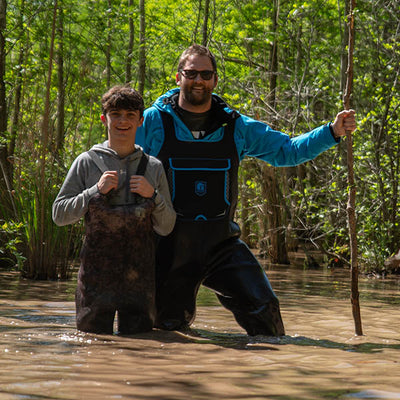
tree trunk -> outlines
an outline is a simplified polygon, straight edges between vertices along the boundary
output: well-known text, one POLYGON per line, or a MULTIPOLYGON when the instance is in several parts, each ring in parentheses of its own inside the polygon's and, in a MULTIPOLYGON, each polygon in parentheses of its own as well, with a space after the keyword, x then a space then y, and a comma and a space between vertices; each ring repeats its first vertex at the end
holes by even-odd
POLYGON ((279 187, 277 181, 276 172, 276 168, 263 165, 262 172, 262 196, 267 199, 264 216, 267 229, 263 228, 269 239, 268 254, 272 263, 279 264, 289 264, 288 253, 287 255, 285 236, 285 229, 282 223, 282 214, 283 206, 280 205, 279 187))
MULTIPOLYGON (((277 84, 278 62, 278 32, 279 24, 278 26, 279 8, 279 0, 273 0, 274 6, 272 27, 272 31, 274 34, 274 39, 270 49, 269 66, 269 72, 270 76, 269 85, 269 93, 267 101, 270 107, 270 109, 275 110, 276 106, 276 94, 277 84)), ((275 125, 275 122, 270 121, 270 125, 275 125)))
POLYGON ((64 146, 65 105, 65 95, 64 72, 64 47, 63 42, 64 22, 62 5, 60 5, 59 12, 58 26, 57 28, 59 41, 59 45, 57 54, 58 74, 58 88, 57 111, 57 125, 55 149, 55 153, 58 158, 61 154, 64 146))
POLYGON ((0 199, 3 210, 8 210, 11 205, 10 198, 10 190, 11 178, 8 160, 7 138, 6 134, 7 130, 7 122, 8 118, 7 111, 5 80, 5 72, 6 54, 5 43, 6 39, 4 35, 6 27, 6 14, 7 4, 6 0, 0 0, 0 140, 2 140, 0 143, 0 199))
POLYGON ((252 229, 251 214, 250 210, 252 205, 252 198, 251 194, 253 193, 252 189, 247 186, 247 181, 252 179, 255 173, 257 173, 258 165, 259 163, 254 159, 250 158, 241 163, 241 181, 240 194, 241 210, 240 214, 241 226, 241 238, 248 246, 252 248, 257 247, 257 241, 255 241, 255 235, 251 235, 252 233, 252 229))
POLYGON ((203 46, 207 46, 208 42, 208 28, 209 12, 210 0, 205 0, 204 14, 202 32, 202 44, 203 46))
POLYGON ((132 61, 133 57, 134 35, 134 23, 132 15, 133 1, 134 0, 129 0, 128 3, 128 9, 129 17, 128 15, 129 31, 129 40, 128 45, 126 62, 125 77, 125 82, 129 84, 132 80, 132 61))
POLYGON ((49 262, 46 256, 47 245, 46 244, 46 213, 50 212, 46 206, 46 194, 47 188, 45 172, 46 170, 46 156, 48 151, 49 135, 50 109, 50 101, 51 81, 53 66, 54 48, 56 25, 57 11, 58 4, 56 0, 54 2, 52 26, 50 47, 49 52, 49 60, 47 77, 45 101, 41 132, 41 151, 39 167, 39 177, 40 175, 38 199, 36 209, 36 213, 38 217, 38 231, 39 237, 36 243, 38 248, 34 249, 36 256, 34 260, 35 264, 31 270, 32 276, 41 279, 46 279, 51 277, 49 262))
MULTIPOLYGON (((109 88, 111 84, 111 54, 112 32, 112 26, 113 22, 112 19, 111 12, 107 12, 107 37, 106 52, 105 57, 106 55, 106 84, 107 88, 109 88)), ((112 8, 112 0, 108 0, 108 9, 111 10, 112 8)))
MULTIPOLYGON (((247 245, 251 247, 250 241, 250 237, 251 231, 249 221, 249 208, 248 210, 249 203, 249 199, 248 192, 245 188, 241 191, 241 195, 240 198, 242 206, 241 215, 241 238, 247 245)), ((247 179, 245 175, 243 175, 243 188, 246 184, 247 179)))
MULTIPOLYGON (((10 128, 10 140, 8 148, 9 157, 13 157, 15 152, 16 143, 19 121, 20 113, 20 109, 22 89, 22 67, 24 60, 24 56, 23 33, 23 21, 25 5, 25 0, 21 0, 20 8, 19 23, 18 21, 20 32, 20 42, 21 42, 19 51, 18 62, 19 68, 16 76, 15 87, 14 103, 13 114, 12 120, 10 128)), ((11 176, 14 174, 11 172, 11 176)))
MULTIPOLYGON (((278 179, 276 177, 276 168, 266 164, 262 165, 262 184, 263 196, 266 200, 264 219, 264 225, 268 226, 269 247, 267 250, 273 263, 285 264, 289 264, 288 256, 285 244, 285 230, 282 223, 282 211, 280 195, 278 179)), ((280 8, 279 0, 274 0, 273 24, 272 29, 274 33, 274 40, 271 46, 270 52, 269 69, 270 78, 269 83, 269 90, 268 99, 269 109, 276 110, 276 94, 277 84, 278 62, 278 28, 279 6, 280 8)), ((271 112, 270 116, 271 120, 270 124, 273 128, 275 124, 275 117, 271 112)))
POLYGON ((142 96, 144 92, 145 80, 146 58, 145 35, 145 0, 140 0, 139 3, 140 21, 139 44, 139 80, 138 91, 142 96))
MULTIPOLYGON (((18 21, 20 33, 20 46, 18 58, 18 62, 19 68, 16 77, 14 100, 13 115, 11 124, 10 129, 10 139, 8 147, 8 151, 9 157, 13 158, 15 156, 15 152, 17 136, 19 128, 20 111, 20 107, 22 95, 22 84, 23 80, 22 71, 22 66, 24 62, 25 57, 25 53, 23 41, 23 22, 25 6, 25 0, 21 0, 20 8, 19 21, 18 21)), ((14 162, 10 167, 10 181, 13 182, 14 170, 14 162)))

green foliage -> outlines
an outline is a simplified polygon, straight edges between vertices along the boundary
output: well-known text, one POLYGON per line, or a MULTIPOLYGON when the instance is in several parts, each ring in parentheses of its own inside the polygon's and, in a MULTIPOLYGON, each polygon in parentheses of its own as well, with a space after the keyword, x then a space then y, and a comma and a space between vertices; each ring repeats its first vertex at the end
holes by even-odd
MULTIPOLYGON (((9 260, 28 275, 35 275, 30 271, 32 259, 50 257, 58 272, 48 272, 52 277, 63 276, 61 264, 76 254, 82 227, 57 228, 51 221, 51 204, 72 161, 78 154, 105 139, 103 126, 99 122, 101 95, 109 85, 124 83, 130 30, 129 17, 133 20, 132 86, 137 86, 139 58, 139 11, 137 1, 130 7, 127 2, 64 1, 59 5, 55 43, 55 60, 51 78, 49 142, 45 173, 46 187, 45 205, 40 203, 38 169, 42 142, 41 135, 49 57, 50 35, 53 1, 9 0, 7 9, 6 46, 6 82, 9 130, 0 133, 0 142, 13 149, 11 154, 15 210, 0 210, 0 256, 9 260), (63 87, 65 91, 63 138, 61 153, 56 149, 56 129, 58 125, 59 73, 59 55, 63 61, 63 87), (46 230, 46 244, 36 242, 41 228, 46 230), (37 211, 41 207, 47 208, 42 228, 37 211), (19 86, 21 90, 19 110, 14 111, 19 86)), ((216 90, 233 107, 246 114, 265 121, 294 136, 331 120, 342 106, 342 95, 346 47, 344 2, 318 0, 281 2, 278 11, 273 3, 260 0, 217 0, 211 4, 207 40, 218 61, 219 84, 216 90), (277 44, 278 64, 275 72, 270 60, 273 43, 277 44), (271 105, 272 81, 276 76, 275 103, 271 105)), ((380 268, 386 258, 400 247, 399 197, 400 142, 399 94, 400 44, 396 18, 399 11, 395 1, 383 0, 379 7, 367 0, 359 0, 357 6, 353 107, 357 110, 359 128, 354 137, 355 162, 360 261, 365 268, 380 268)), ((328 252, 346 256, 348 247, 346 212, 347 193, 346 170, 346 141, 301 167, 280 170, 276 175, 282 219, 282 228, 299 243, 316 245, 328 252)), ((203 3, 198 1, 177 2, 170 0, 146 0, 146 79, 144 93, 145 102, 148 106, 162 93, 175 86, 176 65, 181 51, 192 43, 202 41, 203 3)), ((243 164, 240 172, 241 194, 237 215, 253 247, 264 240, 269 228, 265 216, 266 199, 262 197, 262 177, 260 165, 250 160, 243 164)))
POLYGON ((0 242, 0 258, 1 264, 16 268, 21 271, 23 267, 26 257, 22 254, 21 249, 21 245, 23 242, 23 223, 21 222, 18 223, 11 220, 3 223, 0 227, 0 238, 3 238, 0 242))

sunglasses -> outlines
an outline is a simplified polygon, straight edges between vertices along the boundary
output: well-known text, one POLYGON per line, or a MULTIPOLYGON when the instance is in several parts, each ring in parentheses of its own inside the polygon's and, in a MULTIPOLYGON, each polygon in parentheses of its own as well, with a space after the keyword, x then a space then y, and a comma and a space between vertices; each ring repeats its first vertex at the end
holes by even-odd
POLYGON ((201 71, 193 70, 184 70, 182 69, 178 71, 186 78, 191 80, 195 79, 200 73, 201 79, 205 80, 209 80, 213 77, 216 72, 212 70, 205 70, 201 71))

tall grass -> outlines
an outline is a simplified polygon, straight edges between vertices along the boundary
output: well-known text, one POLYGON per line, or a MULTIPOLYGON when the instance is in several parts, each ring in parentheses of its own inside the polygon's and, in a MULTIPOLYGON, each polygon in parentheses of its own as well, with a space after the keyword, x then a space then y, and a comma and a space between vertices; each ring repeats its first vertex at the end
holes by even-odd
MULTIPOLYGON (((8 265, 13 264, 19 269, 23 277, 31 279, 44 279, 48 280, 61 279, 69 279, 74 261, 77 257, 77 253, 80 243, 82 226, 78 224, 73 226, 59 227, 54 224, 51 217, 51 207, 58 190, 56 186, 50 184, 45 186, 44 196, 39 196, 39 189, 35 177, 29 182, 23 181, 24 185, 20 185, 13 193, 14 210, 3 216, 0 226, 2 239, 0 243, 0 256, 8 265), (38 210, 43 210, 44 219, 41 219, 38 210)), ((3 208, 2 213, 7 212, 3 208)))
POLYGON ((26 255, 27 261, 23 271, 24 276, 33 279, 66 279, 69 275, 71 259, 75 256, 74 231, 73 227, 59 227, 54 224, 51 217, 51 206, 56 194, 53 188, 49 187, 45 187, 45 196, 39 196, 39 188, 35 185, 27 197, 21 195, 16 203, 21 220, 24 221, 24 237, 26 241, 26 255), (44 218, 41 218, 39 210, 43 210, 44 218), (43 198, 44 204, 40 204, 43 198))

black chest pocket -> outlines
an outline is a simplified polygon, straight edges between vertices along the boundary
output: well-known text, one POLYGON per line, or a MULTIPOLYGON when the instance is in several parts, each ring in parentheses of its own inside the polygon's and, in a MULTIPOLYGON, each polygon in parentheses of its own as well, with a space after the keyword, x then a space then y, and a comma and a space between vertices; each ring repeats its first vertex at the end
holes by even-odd
POLYGON ((190 220, 214 220, 226 217, 229 211, 230 204, 229 185, 230 179, 231 159, 184 158, 170 158, 168 172, 172 200, 179 219, 190 220))

